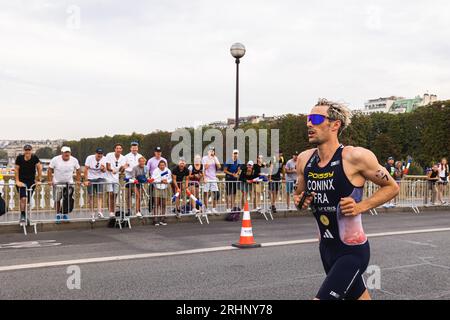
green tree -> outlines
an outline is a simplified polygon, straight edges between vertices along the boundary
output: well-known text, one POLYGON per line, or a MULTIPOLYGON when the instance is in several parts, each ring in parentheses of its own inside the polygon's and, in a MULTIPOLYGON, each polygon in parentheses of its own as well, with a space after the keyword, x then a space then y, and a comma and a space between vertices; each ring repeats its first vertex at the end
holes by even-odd
POLYGON ((44 159, 52 159, 50 158, 54 157, 55 153, 53 149, 49 147, 43 147, 45 148, 41 148, 36 151, 36 154, 39 158, 44 159))
POLYGON ((0 159, 3 160, 8 159, 8 153, 4 150, 0 150, 0 159))

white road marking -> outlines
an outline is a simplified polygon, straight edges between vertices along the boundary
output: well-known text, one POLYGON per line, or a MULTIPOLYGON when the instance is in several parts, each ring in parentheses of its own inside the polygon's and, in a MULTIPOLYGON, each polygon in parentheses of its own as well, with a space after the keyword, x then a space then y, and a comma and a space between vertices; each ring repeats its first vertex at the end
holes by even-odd
MULTIPOLYGON (((4 266, 0 266, 0 272, 42 268, 84 264, 121 261, 171 256, 205 253, 225 251, 236 250, 240 250, 234 247, 230 246, 215 247, 171 252, 165 252, 141 254, 124 255, 120 256, 101 257, 58 261, 54 261, 28 264, 4 266)), ((401 231, 367 234, 368 238, 411 234, 415 234, 450 231, 450 228, 435 228, 433 229, 425 229, 401 231)), ((277 242, 263 243, 261 247, 269 247, 313 243, 318 242, 318 238, 313 239, 293 240, 277 242)))

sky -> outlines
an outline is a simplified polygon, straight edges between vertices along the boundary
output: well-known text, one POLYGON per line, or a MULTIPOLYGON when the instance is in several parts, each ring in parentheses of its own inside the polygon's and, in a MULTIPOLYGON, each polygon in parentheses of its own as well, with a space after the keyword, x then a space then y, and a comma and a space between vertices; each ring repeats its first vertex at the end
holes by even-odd
POLYGON ((276 115, 290 113, 306 113, 320 97, 346 103, 352 108, 361 108, 366 100, 391 95, 411 97, 427 92, 437 94, 439 99, 450 99, 450 2, 446 0, 422 1, 369 1, 231 0, 135 0, 131 1, 113 0, 46 0, 0 0, 0 139, 75 139, 136 132, 143 133, 198 125, 234 117, 235 89, 235 64, 229 50, 232 43, 241 42, 248 49, 240 64, 240 115, 276 115))

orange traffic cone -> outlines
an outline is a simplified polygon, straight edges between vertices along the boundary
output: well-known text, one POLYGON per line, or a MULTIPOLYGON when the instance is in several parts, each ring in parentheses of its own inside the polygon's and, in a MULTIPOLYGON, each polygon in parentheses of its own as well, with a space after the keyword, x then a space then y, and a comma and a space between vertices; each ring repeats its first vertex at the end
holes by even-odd
POLYGON ((242 248, 254 248, 261 247, 261 244, 257 244, 254 239, 252 229, 251 219, 248 204, 248 202, 245 203, 244 211, 244 215, 242 221, 242 225, 240 239, 239 243, 232 244, 233 247, 242 248))

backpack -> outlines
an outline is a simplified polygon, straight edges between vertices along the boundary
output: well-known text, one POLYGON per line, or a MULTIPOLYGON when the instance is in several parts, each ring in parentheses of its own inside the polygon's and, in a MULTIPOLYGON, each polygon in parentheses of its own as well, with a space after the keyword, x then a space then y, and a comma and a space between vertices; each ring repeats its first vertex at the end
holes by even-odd
POLYGON ((0 216, 4 215, 7 211, 6 203, 5 202, 3 198, 2 199, 2 195, 0 192, 0 216))
POLYGON ((72 212, 74 208, 74 197, 73 199, 74 188, 70 186, 67 186, 63 188, 63 197, 62 212, 63 214, 67 214, 72 212))
POLYGON ((233 221, 235 222, 240 220, 240 216, 241 210, 239 207, 233 207, 232 211, 229 213, 227 215, 225 219, 227 221, 233 221))

